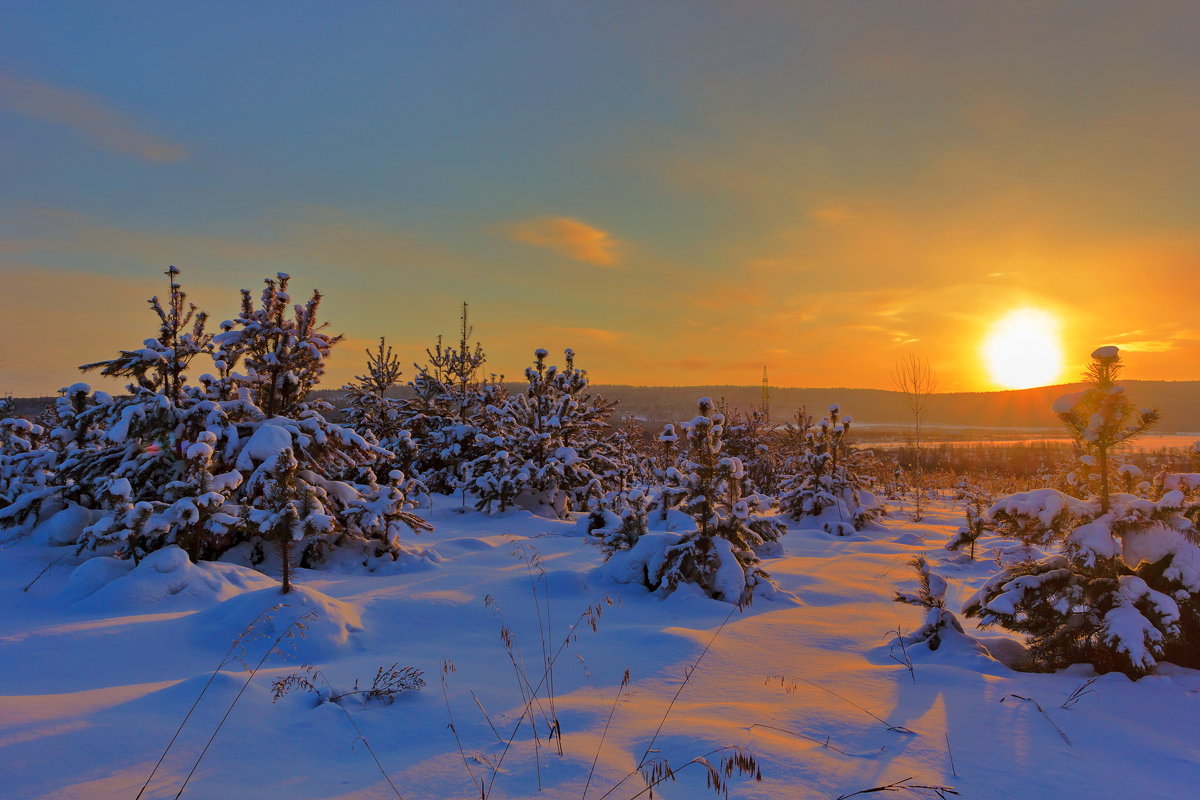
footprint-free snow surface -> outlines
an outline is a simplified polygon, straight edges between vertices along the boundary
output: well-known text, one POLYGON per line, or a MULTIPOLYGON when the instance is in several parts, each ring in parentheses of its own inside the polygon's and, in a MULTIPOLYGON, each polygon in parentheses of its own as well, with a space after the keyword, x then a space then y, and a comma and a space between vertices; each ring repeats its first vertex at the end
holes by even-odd
POLYGON ((7 545, 0 560, 0 798, 137 798, 157 798, 193 798, 480 798, 566 798, 631 798, 647 787, 637 768, 666 758, 679 775, 654 789, 663 798, 704 798, 706 770, 688 761, 728 745, 744 748, 758 761, 762 781, 732 776, 728 794, 741 798, 833 798, 896 783, 899 797, 937 796, 932 785, 968 798, 1193 798, 1200 792, 1200 672, 1167 667, 1136 683, 1117 673, 1097 678, 1084 665, 1051 675, 1010 670, 1021 650, 1001 632, 966 630, 978 639, 950 638, 938 649, 897 645, 896 634, 920 627, 922 610, 890 601, 896 587, 913 588, 907 560, 922 553, 949 582, 953 609, 996 568, 986 539, 975 563, 941 548, 961 519, 951 507, 938 509, 920 525, 892 517, 879 529, 843 538, 792 524, 781 555, 763 562, 783 591, 742 611, 688 590, 664 599, 603 578, 600 554, 574 522, 543 519, 520 511, 492 516, 457 513, 455 500, 439 497, 424 513, 437 528, 415 542, 437 553, 377 572, 298 570, 296 593, 280 596, 276 580, 232 564, 189 564, 179 551, 163 551, 137 566, 104 560, 82 562, 67 548, 26 541, 7 545), (422 670, 426 685, 387 700, 346 693, 368 688, 379 669, 394 665, 422 670), (295 673, 292 690, 274 700, 273 682, 295 673), (552 679, 543 682, 546 653, 555 658, 552 679), (59 557, 27 592, 22 588, 59 557))

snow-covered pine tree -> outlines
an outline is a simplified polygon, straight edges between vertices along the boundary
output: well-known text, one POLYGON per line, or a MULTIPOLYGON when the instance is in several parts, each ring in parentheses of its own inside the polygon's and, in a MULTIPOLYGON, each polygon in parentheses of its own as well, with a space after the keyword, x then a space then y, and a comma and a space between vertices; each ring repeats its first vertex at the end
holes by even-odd
POLYGON ((682 582, 698 585, 714 598, 737 604, 749 602, 756 587, 775 588, 769 577, 762 569, 755 550, 772 549, 785 527, 743 496, 744 468, 738 458, 722 455, 724 416, 716 412, 709 397, 698 400, 698 415, 683 425, 689 447, 676 466, 684 493, 680 508, 695 520, 696 530, 681 535, 667 545, 661 557, 646 565, 645 578, 648 588, 664 593, 673 592, 682 582))
POLYGON ((1100 483, 1098 498, 1103 511, 1108 511, 1110 489, 1111 454, 1114 448, 1142 433, 1158 421, 1160 417, 1158 410, 1136 408, 1128 399, 1124 390, 1116 381, 1122 367, 1118 347, 1106 346, 1095 350, 1085 373, 1086 389, 1060 397, 1052 408, 1074 437, 1077 445, 1085 455, 1095 457, 1100 483))
POLYGON ((987 530, 986 510, 992 505, 992 500, 983 488, 970 483, 965 477, 956 484, 956 498, 964 504, 965 524, 959 527, 955 534, 945 545, 945 549, 953 552, 966 548, 968 552, 968 560, 975 560, 976 546, 979 539, 987 530))
POLYGON ((589 499, 603 494, 611 486, 619 486, 621 470, 608 437, 608 419, 615 404, 587 393, 588 381, 585 371, 574 366, 574 351, 566 349, 564 369, 546 364, 547 350, 535 350, 533 366, 526 369, 527 385, 525 391, 511 395, 500 405, 492 407, 494 433, 477 437, 485 452, 469 464, 470 485, 480 510, 504 510, 514 504, 532 510, 547 509, 562 519, 570 510, 587 508, 589 499))
POLYGON ((606 560, 616 551, 631 549, 649 529, 650 508, 652 495, 648 490, 635 488, 617 491, 610 491, 602 497, 594 498, 588 520, 588 534, 600 548, 606 560))
MULTIPOLYGON (((1099 672, 1120 671, 1135 679, 1152 671, 1161 659, 1192 667, 1200 666, 1200 555, 1186 492, 1193 476, 1165 476, 1156 498, 1111 492, 1104 467, 1094 496, 1079 498, 1049 488, 1003 497, 987 511, 988 525, 1002 535, 1021 539, 1028 546, 1049 549, 1050 555, 1009 565, 989 579, 962 608, 966 615, 978 617, 983 625, 996 625, 1025 634, 1035 663, 1042 668, 1057 668, 1080 662, 1092 663, 1099 672)), ((1120 357, 1115 347, 1098 348, 1088 371, 1088 387, 1054 404, 1084 455, 1096 455, 1098 465, 1107 464, 1112 448, 1143 431, 1159 417, 1151 410, 1135 410, 1114 380, 1120 357)))
POLYGON ((322 295, 316 289, 304 305, 292 305, 288 287, 290 275, 279 272, 275 278, 267 278, 257 308, 250 290, 242 290, 241 312, 238 316, 221 324, 222 332, 213 337, 217 347, 215 356, 229 371, 239 362, 245 373, 236 375, 237 386, 249 389, 252 402, 266 417, 285 416, 306 410, 304 402, 308 394, 319 382, 332 347, 342 340, 343 336, 324 333, 327 324, 317 322, 322 295))
POLYGON ((415 447, 414 473, 431 491, 446 494, 462 489, 464 508, 466 500, 465 488, 469 480, 467 465, 487 451, 481 442, 492 435, 495 421, 495 409, 503 404, 506 395, 501 376, 483 377, 482 370, 487 358, 480 342, 471 343, 473 328, 469 323, 467 303, 463 303, 458 345, 445 345, 440 335, 434 347, 426 349, 426 364, 415 366, 416 375, 409 384, 414 396, 399 403, 401 426, 410 433, 415 447))
POLYGON ((391 458, 376 463, 372 468, 377 472, 387 474, 397 469, 406 476, 405 491, 414 498, 428 494, 428 490, 415 474, 415 466, 418 456, 418 445, 405 425, 404 401, 387 395, 398 387, 401 372, 399 359, 381 336, 376 351, 366 350, 367 366, 365 372, 344 387, 349 405, 343 412, 347 424, 370 441, 379 445, 392 454, 391 458))
POLYGON ((916 556, 909 562, 915 571, 918 585, 916 593, 896 591, 893 600, 925 609, 926 615, 923 625, 914 634, 904 637, 904 644, 924 643, 932 650, 938 650, 945 636, 955 634, 965 634, 962 625, 951 611, 947 610, 945 597, 948 589, 947 581, 931 570, 927 560, 922 556, 916 556))
POLYGON ((402 372, 399 359, 382 336, 375 350, 366 349, 367 365, 363 374, 355 376, 354 380, 343 387, 346 394, 348 406, 343 412, 347 423, 361 433, 370 432, 380 441, 390 438, 403 428, 397 402, 387 394, 398 386, 402 372))
POLYGON ((659 522, 665 522, 671 510, 678 507, 687 496, 686 479, 684 475, 678 468, 679 456, 676 451, 679 437, 673 424, 667 423, 657 438, 660 447, 654 471, 654 483, 657 490, 652 501, 652 507, 659 522))
POLYGON ((811 417, 802 412, 798 417, 799 427, 788 434, 803 443, 800 453, 789 460, 785 470, 790 474, 782 480, 780 503, 793 519, 800 520, 810 516, 820 518, 823 529, 838 535, 850 535, 881 515, 884 509, 873 493, 865 489, 866 478, 858 472, 864 454, 848 445, 847 436, 852 421, 850 417, 842 417, 838 405, 832 405, 827 416, 815 426, 811 424, 811 417))
POLYGON ((721 409, 726 418, 724 446, 727 455, 734 456, 741 460, 747 476, 747 490, 773 496, 778 489, 779 477, 775 443, 768 413, 763 408, 754 408, 744 412, 737 409, 721 409))
MULTIPOLYGON (((378 485, 370 466, 392 455, 346 427, 331 423, 305 397, 321 374, 330 348, 339 338, 323 334, 317 320, 318 296, 286 313, 286 275, 268 280, 260 309, 243 293, 242 315, 211 340, 204 332, 204 316, 188 305, 173 268, 168 271, 170 293, 166 302, 150 301, 159 321, 159 336, 110 360, 84 366, 111 376, 130 377, 129 395, 114 399, 81 383, 66 389, 57 404, 55 425, 48 438, 53 463, 46 482, 52 509, 72 503, 90 513, 93 521, 81 534, 79 547, 137 559, 164 546, 178 544, 193 558, 217 558, 242 545, 257 553, 256 542, 279 526, 262 527, 261 514, 283 512, 283 496, 289 494, 306 509, 297 531, 310 538, 301 549, 300 564, 316 565, 331 548, 354 552, 366 563, 374 555, 401 555, 397 524, 417 530, 429 527, 412 513, 394 474, 388 484, 378 485), (212 354, 219 376, 201 376, 200 385, 189 384, 186 372, 195 356, 212 354)), ((0 524, 19 524, 22 510, 12 506, 0 512, 0 524)))
MULTIPOLYGON (((51 483, 53 479, 53 470, 57 463, 57 453, 50 447, 49 432, 42 424, 19 417, 5 416, 0 422, 0 527, 10 524, 19 524, 37 511, 42 501, 54 493, 51 483)), ((14 409, 10 403, 7 410, 11 413, 14 409)))

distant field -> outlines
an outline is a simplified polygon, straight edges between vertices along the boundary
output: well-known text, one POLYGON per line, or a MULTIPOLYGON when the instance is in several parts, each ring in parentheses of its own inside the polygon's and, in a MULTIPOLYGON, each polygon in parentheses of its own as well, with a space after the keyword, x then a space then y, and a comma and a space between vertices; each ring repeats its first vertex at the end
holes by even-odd
MULTIPOLYGON (((1072 440, 1066 437, 1046 437, 1024 436, 1014 434, 1009 438, 997 438, 966 440, 939 439, 922 441, 922 446, 940 446, 965 447, 982 445, 997 446, 1039 444, 1055 444, 1070 445, 1072 440)), ((1190 450, 1200 437, 1194 434, 1163 434, 1143 436, 1121 447, 1122 449, 1137 451, 1154 451, 1166 449, 1179 449, 1190 450)), ((907 442, 892 440, 856 440, 855 445, 882 448, 906 446, 907 442)))

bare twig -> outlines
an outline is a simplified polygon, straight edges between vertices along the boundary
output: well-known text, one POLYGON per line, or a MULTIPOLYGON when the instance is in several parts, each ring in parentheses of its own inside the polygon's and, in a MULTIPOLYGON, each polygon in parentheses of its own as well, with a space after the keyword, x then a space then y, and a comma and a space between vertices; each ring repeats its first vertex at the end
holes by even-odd
MULTIPOLYGON (((397 798, 403 800, 402 796, 383 766, 374 750, 349 711, 339 703, 334 701, 342 711, 356 732, 358 740, 362 741, 375 763, 379 771, 397 798)), ((322 671, 317 671, 329 688, 330 692, 335 692, 334 688, 322 671)))
POLYGON ((221 719, 204 746, 175 796, 175 800, 180 798, 208 750, 252 680, 270 655, 279 652, 279 645, 286 639, 290 639, 298 633, 302 636, 308 622, 316 618, 318 612, 314 610, 293 620, 273 641, 263 654, 253 669, 251 669, 238 693, 230 703, 221 719))
POLYGON ((784 733, 813 742, 823 747, 844 755, 850 756, 851 754, 831 744, 829 737, 822 739, 806 734, 791 730, 760 723, 756 723, 750 726, 750 730, 760 727, 784 733))
POLYGON ((846 800, 853 797, 876 793, 889 793, 906 792, 917 795, 944 800, 948 796, 959 796, 958 792, 951 787, 940 785, 912 784, 913 777, 908 777, 890 784, 857 791, 852 793, 839 796, 836 800, 846 800))
MULTIPOLYGON (((567 646, 576 639, 576 631, 580 625, 586 623, 593 631, 597 630, 599 620, 605 606, 613 606, 612 598, 607 597, 587 607, 572 624, 550 660, 550 667, 554 664, 567 646)), ((517 720, 504 748, 494 763, 491 777, 481 795, 485 799, 490 792, 503 762, 511 748, 518 732, 525 719, 531 713, 528 706, 517 720)), ((548 679, 545 671, 538 683, 531 688, 535 696, 548 679)))
POLYGON ((764 683, 769 683, 777 679, 786 693, 791 694, 795 692, 797 682, 804 683, 826 692, 861 711, 884 726, 888 730, 893 732, 911 735, 919 735, 919 733, 903 726, 892 725, 866 708, 836 692, 808 679, 800 678, 789 679, 784 676, 767 676, 764 683), (794 681, 791 685, 787 684, 788 679, 794 681))
POLYGON ((903 659, 897 658, 894 654, 894 645, 889 644, 889 657, 907 670, 914 685, 916 684, 915 672, 915 668, 907 650, 903 632, 898 627, 891 632, 894 636, 902 651, 903 659))
POLYGON ((245 638, 249 636, 259 621, 268 616, 271 612, 281 608, 283 604, 275 604, 263 610, 252 620, 245 627, 231 642, 228 648, 200 691, 159 757, 150 774, 134 799, 140 800, 150 783, 192 715, 216 677, 245 638))
POLYGON ((448 719, 448 726, 454 737, 465 768, 473 783, 479 789, 481 798, 486 798, 487 794, 482 779, 477 778, 471 767, 455 724, 448 696, 448 689, 446 675, 456 671, 454 664, 449 660, 444 660, 442 670, 441 683, 448 719))
POLYGON ((496 728, 490 716, 486 711, 481 702, 473 690, 471 690, 470 693, 481 713, 498 741, 503 743, 503 739, 496 728))
POLYGON ((1084 696, 1091 695, 1098 695, 1097 691, 1090 688, 1095 682, 1099 680, 1099 676, 1095 676, 1077 686, 1060 706, 1063 709, 1068 709, 1080 701, 1084 696))
POLYGON ((1009 694, 1000 699, 1002 703, 1010 697, 1027 702, 1032 703, 1038 711, 1044 716, 1047 721, 1055 730, 1069 747, 1073 747, 1072 743, 1065 733, 1050 717, 1043 707, 1037 701, 1030 697, 1014 694, 1009 694))
POLYGON ((741 606, 735 605, 716 629, 707 644, 697 658, 686 670, 682 681, 663 714, 655 731, 639 760, 636 770, 628 775, 608 790, 599 800, 604 800, 615 791, 630 777, 642 770, 665 723, 679 697, 697 668, 735 612, 741 610, 741 606))
POLYGON ((581 800, 586 800, 588 790, 613 717, 623 691, 628 685, 630 681, 630 671, 626 669, 612 705, 598 744, 591 767, 588 774, 581 800))
POLYGON ((641 773, 648 785, 628 799, 633 800, 647 794, 653 797, 653 788, 666 781, 674 781, 679 773, 691 766, 700 765, 706 769, 706 788, 712 789, 723 797, 728 798, 728 780, 735 772, 740 775, 750 775, 757 781, 761 781, 761 771, 756 761, 752 755, 739 746, 731 745, 714 749, 704 754, 693 758, 677 769, 673 768, 666 759, 657 759, 639 767, 636 772, 641 773), (716 766, 709 759, 719 753, 724 754, 716 766))
POLYGON ((45 574, 54 566, 71 553, 70 549, 68 551, 62 554, 47 565, 23 588, 22 592, 28 592, 31 587, 45 574))

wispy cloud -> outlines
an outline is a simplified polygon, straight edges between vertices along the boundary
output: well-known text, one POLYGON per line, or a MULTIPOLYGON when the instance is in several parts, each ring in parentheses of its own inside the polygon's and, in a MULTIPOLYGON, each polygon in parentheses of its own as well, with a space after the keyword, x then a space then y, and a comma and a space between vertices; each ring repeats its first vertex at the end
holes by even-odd
POLYGON ((165 140, 145 129, 135 120, 108 105, 100 98, 89 93, 7 73, 0 73, 0 111, 66 127, 86 136, 102 147, 115 152, 132 155, 154 163, 172 163, 188 157, 185 146, 165 140))
POLYGON ((809 216, 813 221, 826 226, 832 226, 844 224, 854 220, 856 216, 854 212, 845 205, 835 204, 830 204, 813 207, 809 211, 809 216))
POLYGON ((546 329, 554 333, 580 337, 591 341, 604 342, 615 342, 624 338, 627 334, 623 331, 599 328, 576 327, 550 326, 546 329))
POLYGON ((503 232, 508 238, 520 242, 546 248, 568 258, 599 266, 615 266, 619 257, 619 242, 610 233, 570 217, 540 217, 504 227, 503 232))

